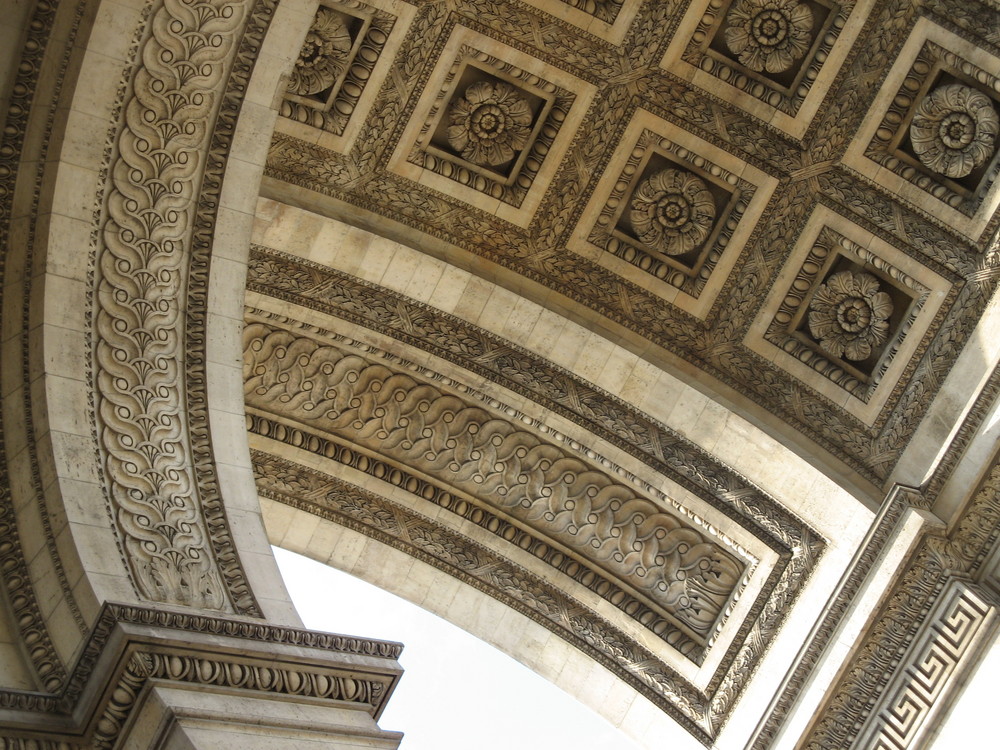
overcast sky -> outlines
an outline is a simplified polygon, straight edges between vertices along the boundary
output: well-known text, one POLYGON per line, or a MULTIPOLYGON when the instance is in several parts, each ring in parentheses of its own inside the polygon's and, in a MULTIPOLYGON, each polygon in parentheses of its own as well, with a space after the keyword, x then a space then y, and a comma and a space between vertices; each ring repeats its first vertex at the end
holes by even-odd
MULTIPOLYGON (((298 612, 308 628, 402 642, 405 646, 400 660, 405 672, 379 723, 382 728, 405 732, 401 750, 643 750, 603 718, 502 652, 419 607, 349 575, 296 554, 274 548, 278 563, 298 612)), ((983 660, 957 708, 949 715, 934 745, 935 750, 949 750, 962 747, 1000 747, 989 723, 1000 688, 1000 649, 994 646, 983 660)))
POLYGON ((307 628, 399 641, 406 644, 400 661, 405 672, 379 723, 381 727, 406 733, 400 750, 641 750, 604 719, 515 660, 437 616, 354 577, 285 550, 274 551, 293 600, 307 628))

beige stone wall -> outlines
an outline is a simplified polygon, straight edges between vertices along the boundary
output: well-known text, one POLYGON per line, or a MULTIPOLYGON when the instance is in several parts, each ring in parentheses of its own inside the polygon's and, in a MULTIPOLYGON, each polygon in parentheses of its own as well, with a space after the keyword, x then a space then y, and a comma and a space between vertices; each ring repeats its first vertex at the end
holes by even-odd
POLYGON ((336 735, 343 747, 394 747, 400 739, 375 724, 399 674, 397 646, 301 631, 268 548, 272 541, 373 580, 492 640, 648 744, 769 747, 924 746, 995 627, 997 476, 996 156, 979 158, 969 176, 924 155, 921 132, 899 128, 963 86, 986 135, 1000 107, 993 42, 983 38, 978 3, 808 5, 815 21, 797 73, 778 79, 736 50, 715 6, 628 2, 509 4, 499 14, 472 0, 450 7, 402 2, 98 0, 76 4, 14 2, 0 37, 2 308, 0 507, 0 735, 10 747, 110 746, 320 743, 336 735), (385 375, 358 403, 392 380, 421 406, 475 413, 464 433, 428 420, 426 456, 375 432, 380 408, 344 427, 333 414, 307 415, 305 389, 258 399, 253 378, 323 363, 252 359, 263 330, 385 375), (621 204, 646 202, 662 167, 697 179, 697 202, 727 216, 673 261, 642 216, 622 219, 621 204), (463 147, 462 98, 510 90, 535 108, 511 146, 509 174, 463 147), (540 500, 515 509, 475 487, 482 448, 473 437, 487 423, 512 457, 542 456, 507 484, 567 499, 545 516, 540 500), (318 94, 287 89, 308 32, 318 35, 317 10, 345 27, 353 62, 318 94), (838 334, 810 321, 849 275, 869 303, 869 332, 852 345, 853 301, 838 334), (907 680, 941 654, 942 680, 931 689, 907 680), (221 715, 266 716, 266 728, 221 715), (632 549, 614 540, 643 526, 632 549), (592 499, 595 511, 558 525, 592 499))

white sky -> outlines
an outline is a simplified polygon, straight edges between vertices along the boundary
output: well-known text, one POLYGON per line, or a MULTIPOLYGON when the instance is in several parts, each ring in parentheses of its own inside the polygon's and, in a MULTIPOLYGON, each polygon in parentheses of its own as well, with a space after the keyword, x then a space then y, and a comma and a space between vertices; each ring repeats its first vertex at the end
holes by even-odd
POLYGON ((405 732, 400 750, 637 750, 638 746, 593 711, 502 652, 431 613, 352 576, 277 547, 274 552, 295 606, 308 628, 397 641, 405 645, 400 661, 405 671, 378 724, 384 729, 405 732))
MULTIPOLYGON (((308 628, 402 642, 405 646, 400 660, 405 672, 378 724, 384 729, 405 732, 400 750, 642 750, 639 746, 590 709, 505 654, 432 613, 350 575, 285 550, 273 548, 294 605, 308 628)), ((934 745, 935 750, 971 747, 1000 747, 989 721, 1000 689, 1000 648, 996 644, 987 652, 955 710, 943 721, 934 745)))

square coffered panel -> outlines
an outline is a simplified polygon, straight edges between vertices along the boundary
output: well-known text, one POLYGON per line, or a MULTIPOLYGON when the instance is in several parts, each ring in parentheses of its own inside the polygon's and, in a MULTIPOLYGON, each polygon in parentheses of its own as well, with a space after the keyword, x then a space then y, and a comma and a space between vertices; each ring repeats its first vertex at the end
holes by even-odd
POLYGON ((447 41, 389 163, 389 170, 522 226, 527 226, 578 126, 596 88, 561 70, 461 26, 455 26, 447 41))
POLYGON ((777 180, 734 156, 645 111, 637 110, 609 163, 608 174, 618 176, 599 184, 568 247, 701 318, 711 307, 777 184, 777 180))
POLYGON ((386 74, 394 52, 414 15, 413 8, 374 0, 371 4, 350 0, 339 2, 328 0, 319 5, 290 77, 280 105, 276 130, 338 152, 346 152, 356 136, 386 74))
POLYGON ((939 322, 938 315, 951 284, 931 269, 822 205, 813 213, 747 337, 748 346, 842 406, 867 424, 873 424, 895 387, 907 379, 939 322))
POLYGON ((847 21, 857 6, 863 11, 871 4, 869 0, 837 2, 833 0, 703 0, 690 5, 660 66, 706 90, 797 137, 803 134, 833 80, 859 28, 847 21))
POLYGON ((873 174, 872 163, 879 167, 874 173, 877 182, 927 212, 951 217, 951 225, 975 241, 993 232, 988 224, 1000 201, 1000 109, 1000 59, 922 18, 916 25, 901 54, 886 79, 876 103, 845 158, 845 163, 865 174, 873 174))

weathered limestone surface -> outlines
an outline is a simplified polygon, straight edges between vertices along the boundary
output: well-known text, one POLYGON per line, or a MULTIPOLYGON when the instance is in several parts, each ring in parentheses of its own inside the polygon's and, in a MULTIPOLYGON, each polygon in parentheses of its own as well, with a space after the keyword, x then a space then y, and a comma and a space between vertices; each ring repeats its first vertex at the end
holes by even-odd
POLYGON ((398 645, 302 630, 269 550, 272 542, 373 580, 490 640, 587 702, 647 747, 927 748, 996 633, 999 557, 997 236, 1000 223, 1000 13, 980 0, 684 0, 448 0, 15 0, 0 27, 0 630, 0 734, 6 747, 397 747, 401 737, 376 723, 400 676, 398 645))

